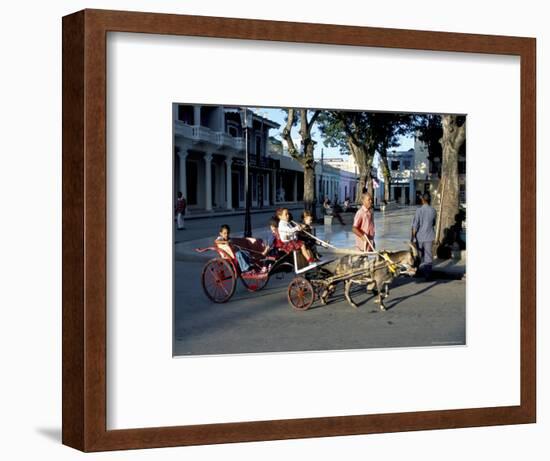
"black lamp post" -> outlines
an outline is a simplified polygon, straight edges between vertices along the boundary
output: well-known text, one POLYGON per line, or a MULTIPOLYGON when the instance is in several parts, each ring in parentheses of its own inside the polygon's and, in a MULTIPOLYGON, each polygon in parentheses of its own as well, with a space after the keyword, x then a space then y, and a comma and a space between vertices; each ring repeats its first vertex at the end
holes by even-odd
POLYGON ((248 131, 252 126, 253 112, 244 107, 240 112, 241 121, 242 127, 245 132, 245 178, 244 182, 245 202, 245 214, 244 233, 244 237, 250 237, 252 236, 250 211, 251 205, 249 185, 249 154, 248 131))

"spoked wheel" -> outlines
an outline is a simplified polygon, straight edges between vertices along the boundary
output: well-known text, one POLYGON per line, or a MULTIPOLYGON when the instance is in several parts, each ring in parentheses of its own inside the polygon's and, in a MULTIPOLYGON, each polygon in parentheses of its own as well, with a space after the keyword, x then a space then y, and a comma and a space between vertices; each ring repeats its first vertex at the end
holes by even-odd
POLYGON ((221 258, 215 258, 207 262, 203 269, 202 276, 202 285, 205 293, 210 300, 216 303, 223 303, 229 300, 234 293, 236 285, 236 275, 234 270, 229 262, 221 258))
POLYGON ((313 304, 315 297, 315 293, 312 284, 306 279, 302 277, 295 277, 290 283, 288 287, 288 299, 293 308, 300 310, 307 310, 313 304))
POLYGON ((248 276, 241 274, 241 280, 243 284, 247 290, 253 292, 258 291, 262 289, 267 285, 269 278, 269 274, 258 274, 258 276, 248 276))

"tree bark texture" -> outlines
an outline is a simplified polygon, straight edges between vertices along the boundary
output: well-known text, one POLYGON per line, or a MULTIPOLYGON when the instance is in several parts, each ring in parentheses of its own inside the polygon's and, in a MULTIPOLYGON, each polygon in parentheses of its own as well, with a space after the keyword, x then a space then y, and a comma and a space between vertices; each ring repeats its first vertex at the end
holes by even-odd
POLYGON ((373 157, 373 153, 371 153, 366 145, 357 143, 352 137, 348 136, 348 140, 347 140, 349 149, 354 159, 358 169, 359 182, 355 199, 356 203, 361 203, 361 196, 364 190, 367 190, 374 198, 373 191, 374 191, 372 173, 371 175, 373 157))
POLYGON ((458 163, 458 153, 461 146, 465 139, 465 124, 461 126, 457 126, 457 116, 451 115, 442 116, 443 135, 440 141, 442 148, 442 170, 438 193, 440 200, 438 235, 436 235, 436 242, 442 242, 445 236, 445 232, 449 230, 455 222, 455 218, 459 210, 459 186, 458 163))
POLYGON ((391 179, 391 174, 388 163, 387 155, 387 151, 385 151, 380 154, 382 171, 384 179, 384 202, 387 203, 390 201, 391 179))

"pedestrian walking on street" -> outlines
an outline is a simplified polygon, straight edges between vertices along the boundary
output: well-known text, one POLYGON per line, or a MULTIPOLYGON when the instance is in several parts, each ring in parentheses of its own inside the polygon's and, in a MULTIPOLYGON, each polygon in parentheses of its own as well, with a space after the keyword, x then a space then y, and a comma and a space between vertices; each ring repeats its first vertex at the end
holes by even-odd
POLYGON ((374 236, 375 238, 375 227, 373 215, 373 200, 371 194, 367 192, 364 192, 361 197, 362 205, 355 215, 353 224, 352 231, 356 236, 356 247, 361 251, 375 251, 374 236))
POLYGON ((177 229, 180 230, 185 229, 184 222, 184 217, 186 210, 187 203, 181 191, 179 193, 178 191, 178 196, 176 204, 176 210, 177 229))
POLYGON ((425 193, 421 196, 421 206, 416 210, 412 225, 411 238, 411 242, 417 246, 421 259, 420 269, 427 281, 431 279, 432 271, 432 264, 433 260, 432 251, 433 243, 435 239, 435 233, 434 228, 436 220, 436 211, 430 204, 430 198, 429 194, 425 193))
POLYGON ((323 207, 325 211, 325 214, 331 216, 335 217, 339 222, 341 225, 345 225, 345 223, 342 218, 340 214, 340 209, 339 205, 335 203, 334 205, 332 204, 330 200, 326 197, 324 202, 323 203, 323 207))

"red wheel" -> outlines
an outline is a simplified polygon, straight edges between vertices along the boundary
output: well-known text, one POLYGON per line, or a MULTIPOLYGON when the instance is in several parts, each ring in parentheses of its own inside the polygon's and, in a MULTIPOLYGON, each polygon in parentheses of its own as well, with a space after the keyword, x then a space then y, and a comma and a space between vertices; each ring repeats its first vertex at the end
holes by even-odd
POLYGON ((229 300, 234 293, 236 285, 236 275, 232 266, 228 261, 221 258, 216 258, 207 262, 203 269, 202 276, 202 284, 204 292, 210 300, 216 303, 223 303, 229 300))
POLYGON ((315 297, 313 286, 311 284, 308 280, 302 277, 295 277, 290 283, 288 287, 288 299, 293 308, 300 310, 307 310, 313 304, 315 297))
POLYGON ((241 280, 243 284, 247 290, 253 292, 258 291, 264 288, 267 284, 270 276, 266 273, 264 274, 258 274, 258 276, 248 276, 241 274, 241 280))

